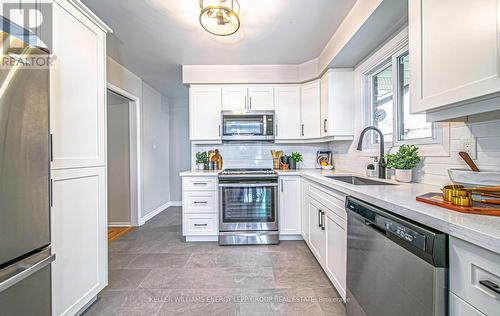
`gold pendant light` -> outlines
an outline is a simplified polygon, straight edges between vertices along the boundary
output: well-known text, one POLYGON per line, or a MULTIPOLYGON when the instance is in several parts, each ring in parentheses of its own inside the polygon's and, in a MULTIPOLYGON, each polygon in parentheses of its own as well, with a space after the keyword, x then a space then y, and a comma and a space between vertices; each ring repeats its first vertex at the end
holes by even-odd
POLYGON ((200 24, 206 31, 214 35, 221 36, 227 36, 236 33, 240 27, 240 21, 239 17, 240 7, 238 0, 200 0, 200 8, 201 10, 199 18, 200 24))

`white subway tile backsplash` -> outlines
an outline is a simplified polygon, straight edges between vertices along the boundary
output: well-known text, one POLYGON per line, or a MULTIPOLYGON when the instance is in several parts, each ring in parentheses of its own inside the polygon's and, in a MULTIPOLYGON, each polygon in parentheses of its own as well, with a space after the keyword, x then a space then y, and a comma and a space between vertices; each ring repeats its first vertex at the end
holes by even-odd
POLYGON ((219 145, 192 145, 192 165, 194 168, 194 156, 196 152, 218 149, 223 158, 223 168, 272 168, 273 164, 271 150, 281 150, 288 154, 292 152, 300 152, 303 156, 304 161, 298 166, 302 168, 315 168, 316 162, 316 154, 318 150, 322 150, 329 149, 328 146, 321 146, 317 144, 292 145, 286 144, 264 144, 260 143, 250 144, 232 144, 228 143, 219 145))
MULTIPOLYGON (((457 154, 461 149, 461 140, 473 137, 477 139, 477 158, 475 162, 481 170, 489 170, 500 171, 500 120, 494 120, 492 121, 469 123, 450 123, 450 155, 439 157, 425 157, 420 166, 414 171, 414 175, 417 182, 441 185, 450 183, 447 172, 448 168, 469 168, 457 154)), ((370 160, 365 157, 360 156, 353 145, 349 147, 345 144, 341 144, 333 143, 334 161, 338 169, 355 171, 356 172, 365 172, 365 169, 370 160)))

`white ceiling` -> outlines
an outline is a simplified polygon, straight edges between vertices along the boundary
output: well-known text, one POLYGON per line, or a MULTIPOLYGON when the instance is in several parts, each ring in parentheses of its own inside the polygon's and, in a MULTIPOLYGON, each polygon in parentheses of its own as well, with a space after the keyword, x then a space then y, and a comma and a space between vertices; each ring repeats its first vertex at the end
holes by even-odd
POLYGON ((174 98, 187 97, 187 88, 182 85, 181 65, 240 64, 299 64, 317 57, 351 8, 357 0, 240 0, 242 25, 238 33, 229 37, 215 37, 203 30, 198 22, 199 0, 82 0, 90 9, 113 29, 115 34, 108 36, 107 54, 128 68, 164 94, 174 98))

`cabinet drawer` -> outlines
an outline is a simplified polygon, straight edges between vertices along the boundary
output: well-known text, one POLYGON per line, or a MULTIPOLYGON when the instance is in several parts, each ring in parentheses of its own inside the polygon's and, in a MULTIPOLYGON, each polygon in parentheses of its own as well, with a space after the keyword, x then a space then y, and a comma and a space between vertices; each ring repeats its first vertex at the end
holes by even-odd
POLYGON ((217 211, 216 195, 216 191, 201 192, 185 192, 184 199, 184 206, 183 213, 216 213, 217 211))
POLYGON ((184 177, 183 180, 183 190, 190 191, 215 191, 217 187, 217 179, 214 177, 184 177))
POLYGON ((461 299, 451 292, 449 294, 449 299, 450 315, 455 316, 484 316, 484 314, 483 314, 467 303, 461 299))
POLYGON ((456 238, 450 237, 450 290, 462 299, 486 315, 496 315, 500 309, 500 294, 482 284, 481 281, 488 281, 492 284, 500 285, 500 255, 494 253, 456 238))
POLYGON ((184 235, 218 235, 217 220, 217 214, 197 215, 193 215, 189 214, 184 216, 184 224, 183 222, 184 230, 184 235))
POLYGON ((332 189, 328 189, 321 186, 310 183, 306 187, 306 193, 311 197, 319 202, 334 212, 340 217, 346 221, 345 200, 346 196, 339 192, 332 189))

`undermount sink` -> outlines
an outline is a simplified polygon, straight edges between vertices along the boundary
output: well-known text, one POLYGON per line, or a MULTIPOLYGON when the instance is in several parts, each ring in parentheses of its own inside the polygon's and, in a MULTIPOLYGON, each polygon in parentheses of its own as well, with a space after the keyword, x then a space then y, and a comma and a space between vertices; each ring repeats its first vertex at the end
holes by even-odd
POLYGON ((357 185, 396 185, 392 183, 385 182, 354 176, 341 176, 331 175, 329 176, 324 176, 326 177, 333 180, 340 181, 350 184, 357 185))

